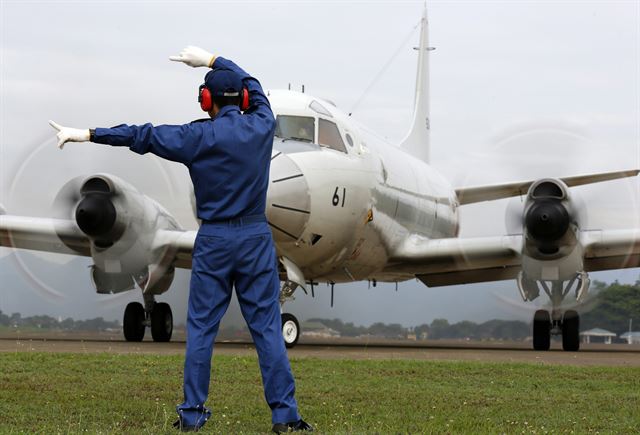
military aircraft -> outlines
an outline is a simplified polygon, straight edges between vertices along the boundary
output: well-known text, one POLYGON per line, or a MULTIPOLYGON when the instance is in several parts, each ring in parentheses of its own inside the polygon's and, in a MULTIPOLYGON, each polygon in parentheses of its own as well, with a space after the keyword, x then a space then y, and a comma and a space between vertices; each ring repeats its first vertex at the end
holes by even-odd
MULTIPOLYGON (((411 129, 400 144, 392 144, 355 121, 329 101, 291 90, 274 90, 267 93, 277 120, 271 163, 267 216, 273 233, 280 264, 282 306, 299 288, 306 292, 321 282, 331 284, 356 281, 395 282, 416 279, 431 287, 514 279, 524 301, 533 301, 543 292, 550 298, 550 310, 537 310, 533 320, 533 347, 538 350, 549 350, 551 335, 561 335, 564 350, 579 350, 579 315, 574 309, 564 309, 563 300, 573 291, 577 301, 583 300, 589 289, 589 271, 640 267, 640 227, 627 230, 585 230, 581 210, 570 191, 572 187, 639 175, 637 169, 614 172, 455 188, 429 164, 429 48, 426 11, 421 20, 414 112, 411 129), (463 205, 512 197, 523 197, 523 205, 516 214, 517 231, 498 237, 459 238, 459 208, 463 205)), ((55 215, 48 218, 9 215, 0 210, 0 246, 92 257, 91 277, 97 293, 108 294, 140 289, 145 303, 131 302, 124 311, 123 334, 128 341, 141 341, 148 326, 155 341, 170 341, 174 321, 168 304, 155 302, 155 297, 169 290, 176 268, 189 268, 196 231, 185 231, 164 207, 124 180, 105 172, 69 180, 57 194, 55 215)), ((298 320, 291 313, 282 313, 283 335, 288 348, 296 344, 301 332, 298 320)))

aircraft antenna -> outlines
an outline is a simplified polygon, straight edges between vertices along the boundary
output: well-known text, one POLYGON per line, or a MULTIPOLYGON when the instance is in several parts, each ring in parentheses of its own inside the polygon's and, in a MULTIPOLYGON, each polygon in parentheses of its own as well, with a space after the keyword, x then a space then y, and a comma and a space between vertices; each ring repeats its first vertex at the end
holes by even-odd
POLYGON ((416 29, 421 25, 421 21, 418 22, 405 37, 402 42, 397 49, 383 66, 373 79, 365 89, 361 95, 352 107, 349 113, 350 117, 355 110, 369 94, 369 92, 382 76, 400 53, 402 52, 407 44, 412 38, 414 34, 416 29))
POLYGON ((335 283, 333 282, 330 283, 331 287, 331 301, 330 305, 333 309, 334 303, 334 287, 335 283))

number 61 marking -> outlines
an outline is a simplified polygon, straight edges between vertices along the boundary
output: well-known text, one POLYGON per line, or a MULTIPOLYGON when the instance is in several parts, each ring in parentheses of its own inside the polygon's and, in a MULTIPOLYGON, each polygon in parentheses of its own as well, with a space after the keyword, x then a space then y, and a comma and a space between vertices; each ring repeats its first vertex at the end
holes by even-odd
POLYGON ((344 207, 346 195, 346 189, 344 186, 342 189, 342 200, 340 197, 339 191, 339 187, 336 187, 332 198, 332 204, 333 206, 337 206, 340 204, 341 207, 344 207))

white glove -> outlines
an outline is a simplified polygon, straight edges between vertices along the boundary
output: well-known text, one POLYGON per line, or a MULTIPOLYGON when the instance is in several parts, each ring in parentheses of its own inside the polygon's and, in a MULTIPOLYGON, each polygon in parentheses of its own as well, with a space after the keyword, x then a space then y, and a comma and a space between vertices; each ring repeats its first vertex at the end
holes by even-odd
POLYGON ((188 46, 182 50, 178 56, 170 56, 169 58, 171 61, 182 62, 192 67, 207 67, 211 68, 215 60, 215 56, 203 49, 198 47, 192 46, 188 46))
POLYGON ((90 129, 79 129, 64 127, 51 120, 50 119, 49 123, 52 127, 58 131, 57 136, 58 141, 57 146, 61 149, 63 149, 65 142, 85 142, 90 140, 90 129))

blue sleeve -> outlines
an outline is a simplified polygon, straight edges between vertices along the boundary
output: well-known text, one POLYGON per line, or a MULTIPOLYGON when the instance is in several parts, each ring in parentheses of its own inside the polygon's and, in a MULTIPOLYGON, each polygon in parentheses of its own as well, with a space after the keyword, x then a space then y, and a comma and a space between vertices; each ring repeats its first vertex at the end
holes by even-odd
POLYGON ((258 80, 251 76, 245 71, 233 62, 225 58, 218 56, 212 66, 213 69, 222 68, 233 71, 241 76, 244 86, 248 89, 249 95, 249 108, 243 113, 248 114, 255 114, 268 119, 273 123, 274 122, 273 115, 269 102, 258 80))
POLYGON ((199 123, 180 125, 166 125, 154 126, 148 123, 140 126, 123 124, 110 128, 96 128, 93 139, 95 143, 129 147, 131 151, 141 154, 150 152, 162 158, 190 165, 203 139, 203 130, 199 123))

